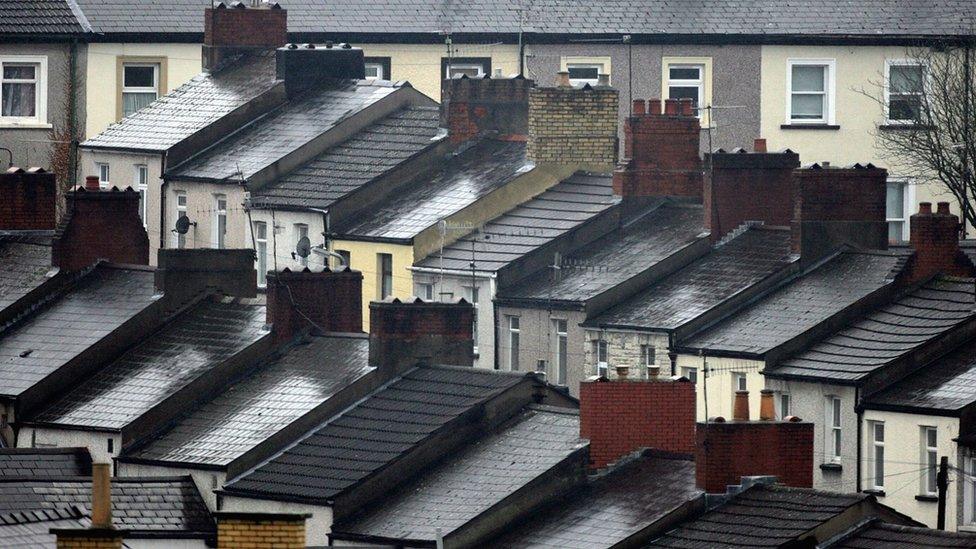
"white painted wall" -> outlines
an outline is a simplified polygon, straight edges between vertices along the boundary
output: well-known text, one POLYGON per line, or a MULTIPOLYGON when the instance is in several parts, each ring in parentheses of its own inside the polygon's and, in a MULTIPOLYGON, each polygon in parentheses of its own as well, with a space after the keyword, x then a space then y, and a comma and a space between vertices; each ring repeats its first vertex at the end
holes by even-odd
POLYGON ((121 435, 117 433, 61 429, 54 429, 42 427, 23 427, 18 434, 17 446, 21 448, 42 447, 55 447, 59 448, 72 447, 84 447, 88 449, 94 462, 110 462, 118 454, 121 443, 121 435), (107 452, 107 442, 110 438, 114 440, 114 453, 107 452))

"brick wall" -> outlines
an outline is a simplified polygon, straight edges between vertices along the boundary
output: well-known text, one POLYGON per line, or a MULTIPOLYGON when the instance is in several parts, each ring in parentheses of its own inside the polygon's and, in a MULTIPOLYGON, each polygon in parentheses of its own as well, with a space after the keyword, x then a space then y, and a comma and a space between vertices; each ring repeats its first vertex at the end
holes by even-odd
POLYGON ((305 515, 275 515, 224 513, 218 515, 217 526, 217 549, 304 549, 306 536, 305 531, 305 515))
POLYGON ((52 529, 52 533, 56 534, 56 549, 121 549, 123 545, 123 533, 112 529, 93 529, 52 529))
POLYGON ((462 299, 455 303, 427 302, 418 299, 404 303, 398 299, 370 303, 370 336, 369 363, 374 366, 399 370, 411 368, 419 363, 473 366, 473 321, 474 309, 469 303, 462 299))
POLYGON ((617 161, 617 121, 619 105, 618 91, 614 88, 585 86, 581 88, 563 87, 532 88, 529 92, 528 121, 528 157, 536 163, 556 163, 581 166, 589 169, 609 172, 617 161))
POLYGON ((157 265, 154 275, 154 284, 156 289, 164 293, 170 302, 176 304, 196 297, 202 292, 208 291, 227 296, 244 297, 255 297, 257 293, 257 275, 254 265, 254 251, 250 249, 221 249, 200 248, 196 249, 159 249, 157 265))
POLYGON ((591 469, 600 469, 641 448, 650 448, 671 452, 690 454, 694 452, 695 436, 695 385, 685 381, 614 381, 596 380, 580 383, 580 436, 590 441, 589 456, 591 469))
POLYGON ((46 172, 40 168, 32 168, 25 170, 18 168, 11 168, 0 175, 0 230, 53 230, 56 225, 56 211, 57 195, 55 174, 46 172))
POLYGON ((149 265, 149 239, 139 214, 139 194, 130 188, 123 191, 116 189, 109 191, 80 189, 67 193, 67 214, 58 227, 52 246, 52 263, 62 269, 72 271, 88 267, 100 259, 116 263, 149 265))
POLYGON ((321 330, 329 332, 362 332, 362 312, 361 301, 363 276, 361 272, 348 269, 335 272, 328 270, 314 272, 306 268, 303 272, 287 270, 267 274, 267 321, 273 325, 276 343, 290 340, 297 334, 309 328, 309 319, 321 330))
POLYGON ((518 76, 513 78, 462 78, 443 80, 441 92, 441 126, 448 128, 450 141, 455 144, 463 142, 485 133, 493 133, 504 139, 514 139, 525 140, 528 130, 528 101, 529 91, 534 85, 534 81, 518 76))
POLYGON ((235 8, 205 8, 203 58, 202 63, 205 70, 215 69, 229 59, 249 50, 269 49, 284 46, 287 42, 287 12, 279 7, 235 8))
POLYGON ((910 281, 920 281, 939 273, 956 276, 972 276, 974 266, 959 246, 960 226, 959 218, 951 213, 948 202, 939 202, 937 212, 932 211, 931 203, 924 202, 919 204, 919 212, 910 217, 910 240, 915 252, 910 265, 910 281))
POLYGON ((725 493, 727 485, 738 484, 742 476, 765 475, 775 475, 783 485, 798 487, 812 487, 814 452, 814 424, 807 422, 753 421, 749 422, 734 422, 703 422, 697 425, 695 456, 697 486, 709 493, 725 493))
POLYGON ((700 142, 700 121, 693 114, 690 101, 679 104, 677 100, 667 100, 663 114, 659 99, 652 99, 646 103, 639 99, 633 102, 633 113, 624 121, 624 159, 614 172, 614 187, 615 193, 626 198, 631 197, 675 196, 702 199, 702 164, 699 152, 700 142))

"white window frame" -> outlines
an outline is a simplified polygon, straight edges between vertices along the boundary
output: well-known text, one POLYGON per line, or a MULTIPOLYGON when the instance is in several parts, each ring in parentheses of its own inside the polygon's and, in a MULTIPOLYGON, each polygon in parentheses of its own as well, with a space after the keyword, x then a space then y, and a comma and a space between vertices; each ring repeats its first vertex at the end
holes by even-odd
MULTIPOLYGON (((35 75, 35 116, 29 117, 0 116, 0 127, 39 127, 48 128, 52 126, 47 123, 48 83, 48 56, 28 55, 0 55, 0 81, 3 80, 3 64, 34 64, 38 66, 35 75)), ((2 94, 2 82, 0 82, 0 94, 2 94)))
POLYGON ((153 93, 155 96, 153 102, 160 97, 160 76, 161 68, 159 63, 135 62, 122 62, 122 80, 121 85, 123 117, 127 116, 124 111, 125 99, 125 93, 135 93, 144 94, 153 93), (126 87, 125 82, 125 72, 127 67, 140 68, 148 67, 153 69, 153 87, 126 87))
MULTIPOLYGON (((176 214, 177 220, 181 217, 188 217, 188 199, 186 191, 175 191, 176 214)), ((174 233, 175 239, 174 246, 180 250, 186 247, 186 235, 184 234, 174 233)))
POLYGON ((599 376, 605 377, 609 375, 609 342, 606 340, 601 338, 593 341, 593 346, 595 370, 596 375, 599 376))
POLYGON ((842 462, 843 439, 843 426, 842 419, 843 403, 839 396, 827 396, 827 416, 826 429, 828 436, 825 442, 825 456, 830 462, 838 463, 842 462))
POLYGON ((887 210, 886 213, 886 223, 897 222, 902 222, 902 229, 901 242, 908 242, 910 238, 910 218, 915 208, 915 186, 909 179, 895 177, 891 177, 887 180, 887 184, 899 184, 903 186, 903 217, 897 218, 887 217, 887 210))
POLYGON ((520 317, 516 315, 507 315, 508 341, 508 369, 511 371, 519 371, 520 367, 519 353, 520 351, 520 338, 521 334, 520 325, 520 317))
POLYGON ((744 390, 748 390, 748 383, 746 374, 741 372, 732 372, 733 392, 744 390))
POLYGON ((890 59, 885 61, 884 84, 884 112, 885 124, 890 125, 910 125, 915 122, 912 120, 894 120, 890 118, 890 84, 891 68, 901 66, 914 66, 921 67, 923 71, 923 90, 916 94, 922 97, 928 89, 929 81, 928 77, 929 73, 928 67, 922 60, 904 59, 890 59))
POLYGON ((227 196, 223 194, 215 194, 213 197, 214 214, 212 220, 212 244, 214 249, 222 249, 226 248, 227 224, 227 196), (220 221, 223 217, 224 232, 220 235, 220 221), (220 205, 223 201, 223 206, 220 205))
POLYGON ((927 467, 926 474, 922 476, 919 495, 932 496, 937 496, 938 492, 937 482, 937 478, 939 463, 938 438, 938 431, 937 427, 931 426, 922 426, 920 429, 920 439, 921 463, 927 467), (934 433, 935 439, 935 445, 930 444, 928 437, 930 433, 934 433))
POLYGON ((143 226, 147 228, 147 210, 148 174, 148 166, 145 164, 136 164, 134 167, 134 179, 140 198, 139 212, 143 222, 143 226))
POLYGON ((696 87, 698 90, 698 104, 694 106, 697 109, 694 114, 697 118, 701 118, 703 110, 700 110, 705 101, 705 91, 706 65, 703 63, 680 63, 672 62, 665 65, 665 71, 667 76, 667 80, 665 84, 668 93, 666 97, 671 98, 670 91, 672 87, 696 87), (697 69, 699 72, 699 78, 694 80, 686 79, 672 79, 670 75, 671 69, 697 69))
MULTIPOLYGON (((293 226, 296 249, 298 243, 302 237, 308 237, 309 233, 309 225, 304 223, 295 223, 293 226)), ((308 257, 301 257, 296 255, 296 262, 302 267, 308 267, 308 257)))
POLYGON ((870 484, 874 490, 884 490, 885 482, 885 443, 886 435, 884 421, 868 421, 870 449, 870 460, 871 466, 869 469, 871 475, 870 484))
POLYGON ((553 358, 552 363, 554 367, 554 376, 556 385, 565 385, 568 374, 568 362, 569 358, 568 337, 568 321, 565 319, 552 319, 552 327, 554 340, 553 351, 553 358), (562 346, 565 346, 565 364, 561 357, 563 353, 559 352, 562 346), (561 325, 566 326, 561 332, 559 328, 561 325))
POLYGON ((369 68, 376 68, 378 76, 370 76, 366 73, 365 80, 388 80, 388 75, 384 75, 384 67, 383 63, 375 62, 366 62, 365 67, 368 74, 369 68))
POLYGON ((426 301, 433 301, 434 289, 434 284, 430 282, 417 282, 415 290, 416 296, 426 301))
POLYGON ((608 74, 603 63, 584 63, 570 62, 566 64, 566 70, 568 71, 573 68, 580 69, 596 68, 598 77, 593 79, 585 78, 570 78, 570 83, 574 86, 578 86, 586 84, 593 86, 598 84, 600 74, 608 74))
POLYGON ((453 71, 458 70, 475 69, 476 73, 473 77, 469 76, 469 78, 480 78, 486 76, 485 68, 482 63, 458 62, 450 62, 445 67, 445 78, 449 80, 453 78, 452 73, 453 71))
POLYGON ((95 168, 99 178, 99 188, 106 189, 110 187, 111 172, 111 167, 109 163, 105 162, 95 162, 95 168))
POLYGON ((787 62, 786 87, 786 125, 835 125, 836 87, 836 59, 789 58, 787 62), (794 66, 822 66, 826 68, 824 92, 825 96, 824 117, 820 119, 793 119, 792 112, 792 98, 793 94, 792 73, 794 66))
POLYGON ((252 233, 254 237, 256 259, 255 263, 255 267, 257 271, 257 285, 260 287, 266 287, 267 283, 268 259, 268 223, 264 221, 254 221, 252 225, 252 233), (261 235, 259 228, 263 229, 263 238, 261 235))
POLYGON ((779 418, 783 420, 792 414, 792 401, 790 393, 782 392, 778 394, 777 405, 779 413, 779 418))
POLYGON ((697 383, 698 378, 697 374, 699 369, 695 367, 682 367, 682 376, 686 378, 693 383, 697 383))

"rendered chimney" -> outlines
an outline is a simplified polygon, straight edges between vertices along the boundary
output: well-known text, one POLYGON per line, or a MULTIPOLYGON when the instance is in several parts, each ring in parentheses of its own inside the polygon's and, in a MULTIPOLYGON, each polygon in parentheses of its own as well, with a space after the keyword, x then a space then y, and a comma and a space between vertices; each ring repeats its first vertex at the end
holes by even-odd
POLYGON ((302 271, 285 271, 268 273, 267 282, 267 322, 272 324, 276 343, 289 341, 310 329, 332 332, 362 333, 362 273, 347 268, 340 271, 323 270, 314 272, 307 268, 302 271))
POLYGON ((519 76, 512 78, 473 79, 465 77, 443 80, 441 90, 441 126, 448 128, 449 138, 452 143, 458 144, 482 135, 491 135, 502 139, 523 141, 527 139, 528 127, 528 103, 529 91, 534 85, 534 81, 519 76))
POLYGON ((281 513, 234 512, 214 512, 217 524, 217 549, 237 549, 241 548, 256 549, 304 549, 306 545, 306 521, 312 514, 281 513))
POLYGON ((239 7, 229 7, 223 2, 218 2, 215 8, 205 8, 203 58, 203 70, 214 70, 227 60, 246 53, 266 51, 285 45, 287 41, 287 12, 275 2, 270 4, 249 8, 240 3, 235 3, 239 7))
POLYGON ((109 528, 113 527, 112 518, 111 489, 111 472, 109 463, 92 463, 92 496, 91 523, 93 528, 109 528))
POLYGON ((762 389, 760 393, 760 404, 759 419, 762 421, 768 421, 775 420, 774 390, 766 389, 762 389))
POLYGON ((750 421, 749 400, 749 392, 745 390, 737 390, 734 395, 733 410, 733 421, 750 421))
POLYGON ((283 81, 287 96, 293 97, 312 89, 318 89, 338 80, 361 80, 365 78, 365 59, 363 50, 345 43, 336 44, 328 43, 321 46, 310 44, 289 44, 276 50, 276 78, 283 81))
POLYGON ((391 300, 370 302, 370 323, 369 364, 399 373, 421 364, 439 364, 461 366, 473 366, 473 308, 464 298, 452 303, 425 301, 418 298, 405 303, 395 298, 391 300))
POLYGON ((57 187, 55 174, 46 172, 40 168, 23 169, 13 167, 0 175, 0 230, 54 230, 56 226, 57 187))
POLYGON ((959 218, 951 213, 949 202, 939 202, 936 213, 932 211, 931 203, 923 202, 919 204, 919 212, 910 217, 910 241, 915 252, 910 264, 910 281, 914 282, 923 280, 937 274, 968 277, 973 275, 973 264, 959 246, 960 227, 959 218))
POLYGON ((139 213, 140 195, 129 187, 122 192, 116 188, 106 191, 88 189, 89 181, 86 177, 86 186, 67 193, 67 213, 59 225, 52 244, 52 262, 60 268, 71 272, 86 268, 101 260, 117 263, 144 265, 149 264, 149 239, 139 213), (105 235, 116 235, 110 238, 105 235))

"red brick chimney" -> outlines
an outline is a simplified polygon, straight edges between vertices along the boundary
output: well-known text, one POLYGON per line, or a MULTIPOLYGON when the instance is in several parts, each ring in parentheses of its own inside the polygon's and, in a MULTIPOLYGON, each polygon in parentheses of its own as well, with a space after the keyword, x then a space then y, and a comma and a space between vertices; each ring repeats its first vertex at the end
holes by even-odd
POLYGON ((130 188, 122 191, 116 188, 105 191, 98 190, 98 177, 88 176, 84 186, 67 193, 67 213, 57 229, 52 246, 52 262, 61 269, 69 271, 80 270, 102 260, 117 263, 149 265, 149 239, 139 214, 139 194, 130 188))
POLYGON ((614 192, 625 199, 670 196, 701 199, 703 190, 702 161, 699 153, 700 139, 700 120, 695 117, 690 101, 666 100, 663 115, 659 99, 651 99, 646 103, 639 98, 632 103, 632 115, 626 118, 624 124, 624 156, 614 172, 613 179, 614 192))
POLYGON ((228 4, 222 1, 217 3, 214 8, 205 8, 205 21, 203 55, 203 68, 208 71, 217 68, 224 61, 239 54, 254 51, 269 50, 283 46, 287 43, 287 12, 276 2, 248 8, 245 3, 239 1, 228 4))
POLYGON ((370 302, 370 334, 369 363, 374 366, 400 372, 420 364, 439 364, 461 366, 473 366, 473 308, 464 298, 452 303, 435 302, 416 299, 407 303, 395 298, 391 300, 370 302))
POLYGON ((789 150, 770 153, 766 151, 765 140, 756 139, 755 152, 749 153, 741 148, 730 152, 719 149, 705 156, 706 174, 704 188, 705 227, 710 230, 712 242, 716 242, 746 221, 761 221, 768 225, 788 227, 793 217, 792 171, 800 166, 799 155, 789 150))
POLYGON ((56 211, 57 195, 55 174, 47 172, 41 168, 33 167, 25 171, 20 168, 12 167, 0 175, 0 230, 54 230, 56 226, 56 211))
POLYGON ((441 91, 441 126, 448 128, 451 143, 458 144, 485 134, 495 135, 500 139, 526 141, 528 131, 528 94, 535 82, 520 76, 512 78, 480 78, 474 79, 465 77, 443 80, 441 91))
POLYGON ((939 273, 954 276, 973 276, 973 264, 959 246, 960 226, 959 218, 951 213, 949 202, 938 202, 937 211, 933 213, 931 203, 922 201, 919 205, 919 211, 910 217, 910 242, 915 251, 910 266, 910 282, 920 281, 939 273))
POLYGON ((272 324, 276 343, 289 341, 311 328, 328 332, 343 332, 347 333, 362 332, 362 313, 361 302, 363 274, 349 269, 338 271, 326 269, 314 272, 307 268, 301 271, 286 270, 268 273, 267 282, 267 322, 272 324))
POLYGON ((793 171, 794 216, 791 223, 793 235, 793 251, 800 254, 803 264, 815 261, 845 244, 861 249, 886 249, 888 242, 888 229, 886 219, 886 185, 887 171, 869 164, 865 165, 856 164, 845 168, 834 168, 827 165, 814 165, 793 171))
POLYGON ((651 448, 668 452, 690 454, 694 453, 695 425, 695 385, 685 380, 608 380, 600 378, 580 383, 580 436, 590 441, 589 456, 591 469, 601 469, 642 448, 651 448))

